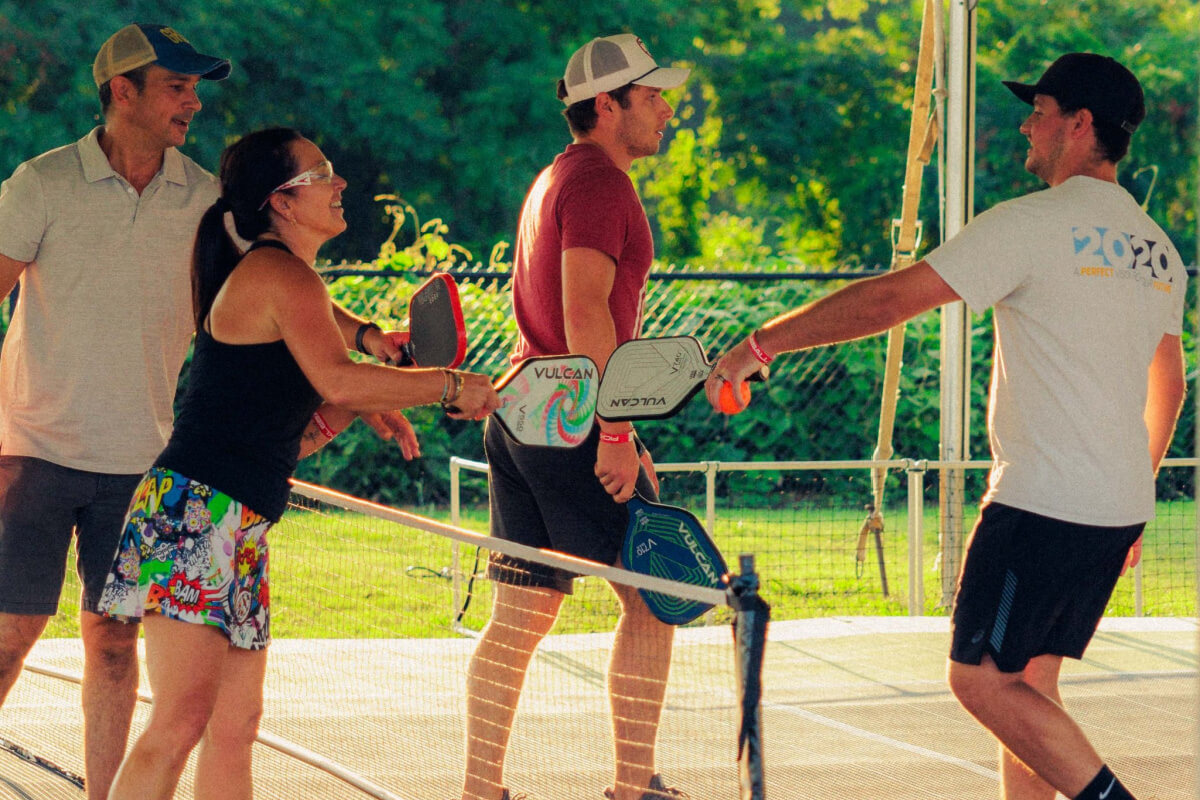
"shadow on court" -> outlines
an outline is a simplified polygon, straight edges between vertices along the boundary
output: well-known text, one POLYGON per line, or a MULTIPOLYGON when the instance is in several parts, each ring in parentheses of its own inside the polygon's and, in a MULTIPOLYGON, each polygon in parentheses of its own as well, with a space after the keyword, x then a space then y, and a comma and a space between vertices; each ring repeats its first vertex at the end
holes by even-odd
MULTIPOLYGON (((893 800, 996 798, 995 743, 952 700, 943 679, 949 625, 945 618, 827 618, 773 623, 764 672, 764 744, 768 798, 783 800, 887 797, 893 800)), ((264 730, 331 760, 405 800, 457 798, 462 768, 465 669, 474 641, 460 638, 439 640, 279 640, 272 645, 264 730)), ((1198 716, 1195 620, 1106 619, 1083 662, 1064 667, 1063 698, 1104 757, 1141 800, 1194 800, 1198 716)), ((604 677, 611 635, 549 636, 531 670, 510 745, 508 783, 536 800, 599 800, 612 778, 612 751, 604 677)), ((659 742, 659 770, 696 800, 735 800, 738 796, 736 766, 736 696, 730 631, 724 626, 680 630, 659 742)), ((60 678, 26 672, 0 713, 0 734, 73 771, 81 773, 79 687, 60 678)), ((261 746, 256 754, 257 798, 356 800, 370 796, 292 757, 261 746)), ((46 772, 0 751, 0 798, 77 798, 83 795, 46 772)), ((82 667, 79 646, 75 640, 47 640, 36 646, 30 664, 77 674, 82 667)), ((188 775, 177 796, 191 798, 188 775)), ((134 725, 144 726, 147 710, 143 706, 134 725)))

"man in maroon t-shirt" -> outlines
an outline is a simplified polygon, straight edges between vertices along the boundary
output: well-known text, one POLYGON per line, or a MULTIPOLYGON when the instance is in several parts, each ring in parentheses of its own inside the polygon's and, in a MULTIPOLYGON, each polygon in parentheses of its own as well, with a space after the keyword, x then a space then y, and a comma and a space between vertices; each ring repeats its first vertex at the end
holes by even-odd
MULTIPOLYGON (((574 141, 538 176, 525 201, 518 229, 513 276, 514 311, 521 336, 513 360, 548 354, 583 353, 603 367, 616 346, 639 335, 643 294, 653 255, 653 243, 646 215, 627 172, 635 159, 656 154, 673 110, 660 93, 685 82, 689 70, 659 68, 638 37, 624 34, 592 40, 573 55, 557 88, 574 141)), ((607 564, 616 563, 628 516, 625 504, 636 490, 648 498, 658 497, 652 462, 633 434, 631 424, 600 421, 586 443, 574 449, 521 447, 490 422, 485 432, 493 535, 532 546, 549 548, 607 564)), ((504 757, 526 671, 535 648, 551 628, 574 575, 494 553, 488 573, 496 583, 492 617, 473 655, 468 677, 467 761, 463 800, 511 800, 503 780, 504 757)), ((654 750, 671 655, 673 628, 656 620, 633 588, 612 584, 623 606, 608 670, 616 766, 614 785, 603 793, 614 800, 659 800, 683 795, 665 784, 655 769, 654 750)))

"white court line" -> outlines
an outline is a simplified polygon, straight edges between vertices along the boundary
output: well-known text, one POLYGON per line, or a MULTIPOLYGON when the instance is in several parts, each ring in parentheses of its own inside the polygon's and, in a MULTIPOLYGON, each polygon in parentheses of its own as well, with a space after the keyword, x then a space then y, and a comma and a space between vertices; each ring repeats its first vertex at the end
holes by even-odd
POLYGON ((763 708, 788 714, 864 739, 896 749, 905 751, 924 758, 942 762, 965 770, 992 780, 999 780, 999 773, 970 761, 931 750, 835 720, 825 716, 793 706, 771 703, 764 703, 763 708))
MULTIPOLYGON (((921 617, 830 617, 772 623, 770 640, 793 641, 811 638, 834 638, 885 633, 949 633, 949 618, 925 616, 921 617)), ((951 765, 991 780, 999 780, 999 772, 970 761, 915 745, 833 719, 823 715, 790 705, 764 702, 762 708, 794 716, 850 735, 922 757, 951 765)), ((1197 630, 1197 618, 1143 618, 1105 617, 1098 628, 1103 632, 1183 632, 1197 630)), ((1190 675, 1188 670, 1145 673, 1152 677, 1173 677, 1190 675)), ((1083 682, 1091 676, 1064 676, 1063 683, 1083 682)))

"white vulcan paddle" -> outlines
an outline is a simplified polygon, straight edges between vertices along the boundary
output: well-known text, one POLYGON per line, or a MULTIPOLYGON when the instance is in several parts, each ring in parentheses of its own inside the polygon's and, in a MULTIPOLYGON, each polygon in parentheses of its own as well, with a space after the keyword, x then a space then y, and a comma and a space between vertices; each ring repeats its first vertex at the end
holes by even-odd
MULTIPOLYGON (((596 414, 607 421, 666 418, 678 412, 699 390, 712 372, 713 364, 707 360, 700 342, 692 336, 633 339, 615 349, 610 357, 601 381, 596 414)), ((746 380, 757 381, 765 380, 770 372, 764 367, 746 380)))

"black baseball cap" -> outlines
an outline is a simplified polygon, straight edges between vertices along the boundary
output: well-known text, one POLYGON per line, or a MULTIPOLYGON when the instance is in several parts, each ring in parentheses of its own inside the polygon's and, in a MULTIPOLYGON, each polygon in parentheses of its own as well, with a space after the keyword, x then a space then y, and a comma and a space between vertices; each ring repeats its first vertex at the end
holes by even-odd
POLYGON ((1088 108, 1096 119, 1117 126, 1129 134, 1133 133, 1146 115, 1143 91, 1136 77, 1126 68, 1111 57, 1090 53, 1070 53, 1060 57, 1047 69, 1035 85, 1009 81, 1002 81, 1018 98, 1031 105, 1036 94, 1049 95, 1064 107, 1072 109, 1088 108))

